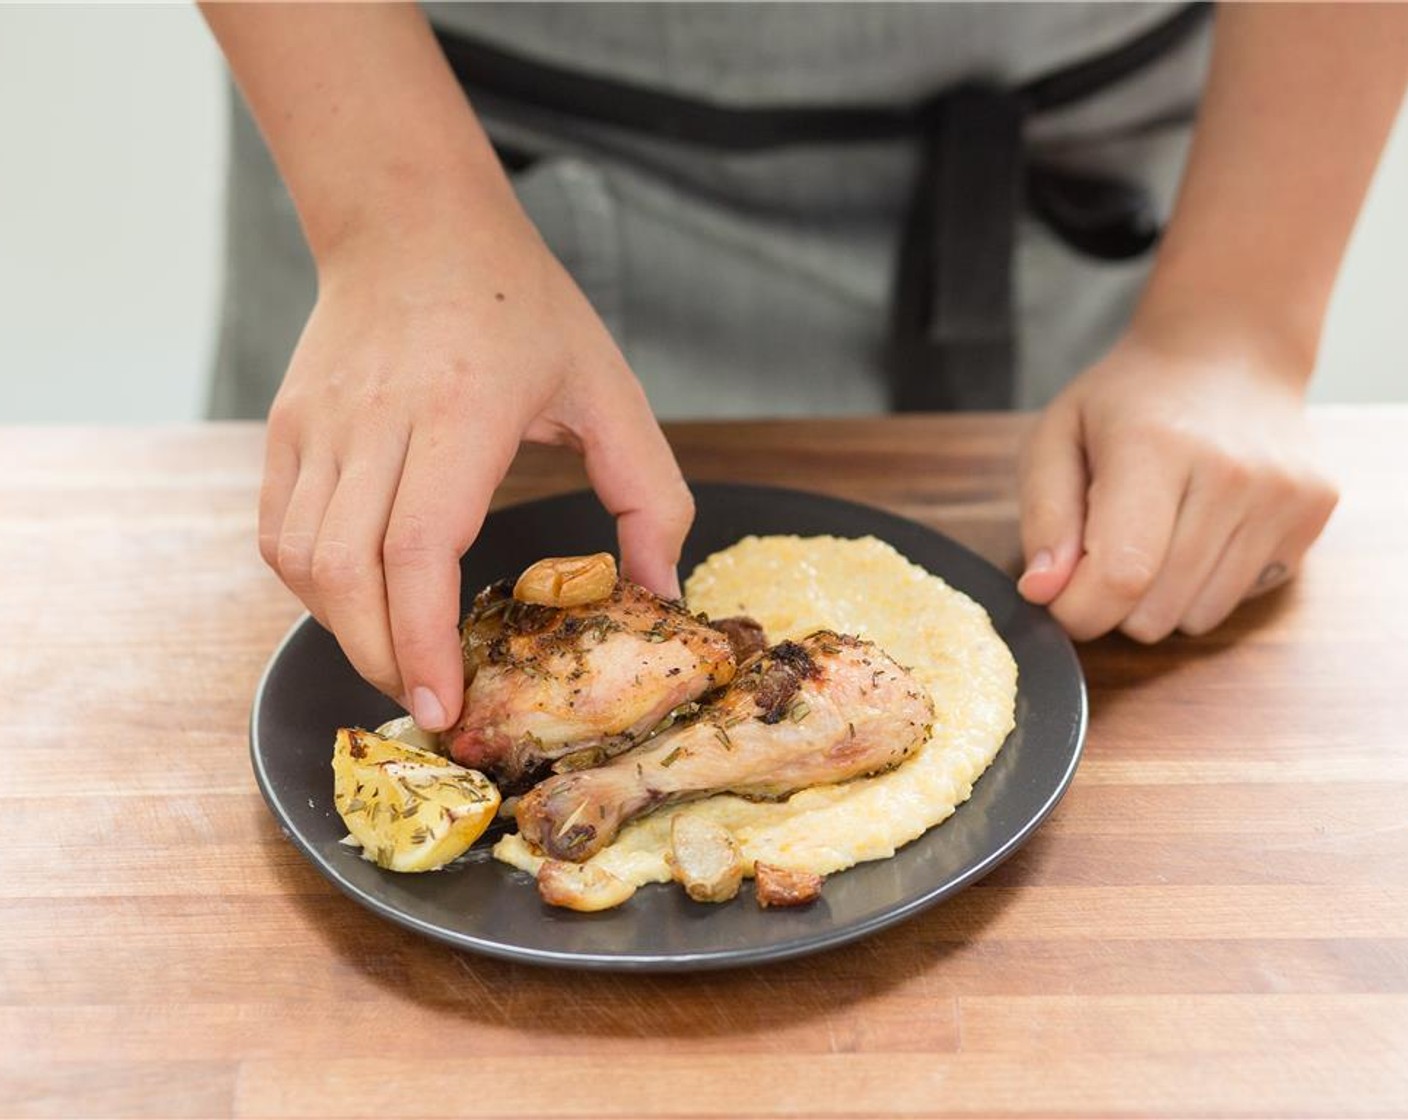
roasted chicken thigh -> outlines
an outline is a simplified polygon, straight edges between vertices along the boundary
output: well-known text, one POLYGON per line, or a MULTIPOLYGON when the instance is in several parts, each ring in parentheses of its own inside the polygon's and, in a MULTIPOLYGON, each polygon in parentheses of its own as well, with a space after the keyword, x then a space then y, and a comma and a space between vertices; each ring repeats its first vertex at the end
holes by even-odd
POLYGON ((462 718, 448 735, 448 751, 457 763, 486 773, 508 793, 522 788, 554 763, 559 769, 593 765, 639 742, 679 707, 732 680, 736 665, 729 637, 673 602, 669 602, 622 578, 606 599, 569 607, 551 607, 515 600, 510 581, 501 581, 480 592, 461 628, 467 685, 462 718))
POLYGON ((624 823, 664 804, 725 792, 761 799, 778 799, 805 787, 878 773, 899 764, 928 739, 934 715, 932 699, 912 675, 871 642, 820 630, 797 642, 783 642, 741 666, 728 688, 688 721, 665 730, 646 743, 593 768, 549 777, 523 796, 515 812, 522 836, 551 857, 581 862, 612 841, 624 823))

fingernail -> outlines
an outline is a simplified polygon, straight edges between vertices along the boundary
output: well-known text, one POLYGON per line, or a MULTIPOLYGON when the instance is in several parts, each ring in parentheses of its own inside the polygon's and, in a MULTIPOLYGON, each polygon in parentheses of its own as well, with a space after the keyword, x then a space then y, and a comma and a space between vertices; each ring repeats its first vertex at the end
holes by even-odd
POLYGON ((1033 556, 1024 573, 1023 577, 1047 571, 1053 567, 1053 555, 1049 549, 1041 549, 1033 556))
POLYGON ((417 725, 426 730, 442 730, 445 722, 444 708, 431 690, 424 687, 416 687, 412 694, 412 714, 417 725))

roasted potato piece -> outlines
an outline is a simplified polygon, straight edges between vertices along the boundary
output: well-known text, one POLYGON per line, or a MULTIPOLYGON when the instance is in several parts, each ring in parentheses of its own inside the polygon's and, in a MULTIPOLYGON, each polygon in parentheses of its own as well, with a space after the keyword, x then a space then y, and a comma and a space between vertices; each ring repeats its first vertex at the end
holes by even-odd
POLYGON ((595 912, 619 906, 633 896, 637 887, 598 867, 550 859, 544 861, 537 874, 537 886, 543 900, 552 905, 583 912, 595 912))
POLYGON ((789 869, 774 865, 757 862, 754 869, 756 897, 759 906, 763 908, 800 906, 812 903, 820 896, 823 880, 822 876, 802 870, 789 869))
POLYGON ((738 893, 743 878, 744 862, 738 845, 730 833, 716 822, 687 814, 678 814, 671 823, 671 848, 666 857, 675 878, 684 888, 689 897, 695 901, 716 903, 730 900, 738 893))
POLYGON ((604 552, 586 556, 546 558, 535 563, 525 570, 515 584, 512 594, 517 601, 561 608, 574 607, 609 598, 617 582, 617 564, 610 554, 604 552))

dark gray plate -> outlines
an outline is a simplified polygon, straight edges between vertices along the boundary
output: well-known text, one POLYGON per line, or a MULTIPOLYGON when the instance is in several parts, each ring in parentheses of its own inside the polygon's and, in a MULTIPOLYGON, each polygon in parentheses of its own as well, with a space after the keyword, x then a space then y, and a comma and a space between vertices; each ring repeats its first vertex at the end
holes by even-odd
MULTIPOLYGON (((296 625, 273 656, 258 689, 251 722, 252 759, 259 785, 275 817, 316 868, 356 901, 399 924, 460 948, 523 961, 592 969, 687 970, 748 964, 794 957, 855 940, 915 914, 980 878, 1016 850, 1053 809, 1074 774, 1086 730, 1084 679, 1071 644, 1047 613, 1022 601, 1009 577, 958 544, 918 524, 866 506, 799 491, 741 485, 695 484, 698 513, 681 565, 683 571, 749 533, 875 535, 984 605, 1019 663, 1017 726, 970 798, 951 818, 886 860, 866 863, 828 879, 820 902, 800 910, 759 910, 748 889, 727 905, 695 904, 673 885, 648 885, 621 909, 586 916, 543 905, 531 878, 489 858, 493 829, 462 862, 442 872, 409 876, 383 871, 337 841, 347 833, 332 805, 331 751, 336 727, 347 725, 373 727, 401 712, 357 676, 330 635, 309 617, 296 625)), ((489 516, 462 569, 466 602, 475 590, 544 556, 615 550, 613 525, 591 494, 581 492, 504 509, 489 516)))

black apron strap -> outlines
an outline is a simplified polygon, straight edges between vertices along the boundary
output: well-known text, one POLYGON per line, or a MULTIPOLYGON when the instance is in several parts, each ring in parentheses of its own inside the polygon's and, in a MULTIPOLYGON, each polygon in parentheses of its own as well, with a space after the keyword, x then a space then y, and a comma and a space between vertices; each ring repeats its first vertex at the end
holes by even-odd
POLYGON ((900 411, 1006 409, 1013 404, 1014 335, 1012 265, 1014 232, 1022 168, 1021 107, 1015 95, 994 86, 966 85, 935 101, 925 136, 908 215, 901 233, 887 362, 893 406, 900 411))

